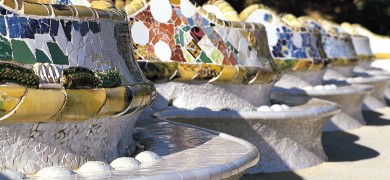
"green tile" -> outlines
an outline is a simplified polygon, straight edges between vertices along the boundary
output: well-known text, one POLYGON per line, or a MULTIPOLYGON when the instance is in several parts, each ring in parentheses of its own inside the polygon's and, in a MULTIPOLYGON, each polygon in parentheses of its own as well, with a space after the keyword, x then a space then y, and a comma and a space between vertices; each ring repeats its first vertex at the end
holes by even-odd
POLYGON ((11 40, 12 48, 13 52, 14 60, 20 63, 27 64, 33 64, 37 62, 37 61, 34 56, 27 44, 26 45, 25 41, 19 40, 11 40))
POLYGON ((49 42, 47 42, 47 45, 49 49, 54 64, 59 64, 68 65, 69 63, 68 58, 69 57, 65 55, 60 48, 57 43, 49 42))
POLYGON ((44 52, 38 49, 36 49, 36 58, 38 62, 45 63, 51 63, 50 59, 49 58, 44 52))
POLYGON ((12 49, 8 40, 5 38, 1 36, 0 37, 0 60, 5 60, 9 61, 12 60, 12 49))
POLYGON ((211 59, 202 51, 201 55, 200 56, 200 60, 204 63, 213 63, 211 59))

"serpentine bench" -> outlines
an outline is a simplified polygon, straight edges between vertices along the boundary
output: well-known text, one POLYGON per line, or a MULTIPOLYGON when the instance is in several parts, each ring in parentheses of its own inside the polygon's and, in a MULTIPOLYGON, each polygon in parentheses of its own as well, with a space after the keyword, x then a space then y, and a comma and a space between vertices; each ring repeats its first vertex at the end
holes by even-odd
MULTIPOLYGON (((286 14, 279 17, 276 12, 260 4, 250 6, 240 13, 240 18, 246 21, 263 23, 266 27, 268 36, 270 40, 269 45, 272 50, 272 54, 282 70, 283 68, 282 77, 275 85, 276 86, 273 90, 274 95, 282 97, 299 95, 308 96, 329 100, 340 104, 342 111, 333 117, 329 123, 325 126, 324 131, 330 131, 351 129, 361 127, 365 122, 360 110, 364 99, 372 90, 372 87, 364 86, 339 86, 327 84, 323 82, 324 74, 329 64, 335 66, 339 63, 328 59, 323 48, 321 40, 321 34, 317 31, 308 29, 294 16, 290 14, 286 14)), ((352 63, 347 61, 343 63, 352 63)))
POLYGON ((200 6, 188 0, 175 1, 161 0, 153 0, 149 1, 135 0, 126 5, 125 9, 131 21, 135 52, 138 53, 139 63, 146 77, 154 81, 159 97, 151 107, 156 111, 161 112, 172 120, 209 128, 231 134, 244 133, 251 127, 254 131, 256 138, 249 139, 245 136, 239 136, 257 145, 262 160, 247 172, 254 173, 269 171, 282 171, 312 166, 323 162, 326 158, 322 148, 320 137, 322 129, 331 116, 339 111, 337 104, 315 99, 307 99, 303 102, 295 100, 277 101, 294 107, 280 111, 280 106, 271 106, 278 111, 266 113, 260 109, 270 109, 271 102, 270 93, 274 83, 279 77, 280 72, 271 55, 269 50, 265 28, 259 24, 222 20, 207 12, 200 6), (246 121, 247 117, 229 116, 230 113, 247 113, 244 111, 253 111, 254 122, 246 121), (297 143, 298 137, 305 137, 309 139, 310 145, 297 143), (287 151, 300 152, 300 156, 291 156, 282 153, 287 151), (283 128, 291 127, 291 132, 297 132, 286 135, 283 128), (247 126, 235 125, 240 120, 247 126), (208 121, 221 125, 208 126, 208 121), (270 127, 274 124, 278 124, 278 128, 274 130, 270 127), (316 111, 318 116, 313 116, 312 111, 316 111), (222 124, 226 124, 228 128, 223 128, 222 124), (259 126, 270 126, 260 129, 259 126), (313 133, 303 130, 307 128, 313 133), (272 136, 267 137, 270 132, 272 136), (176 119, 175 114, 179 115, 176 119))
POLYGON ((0 7, 0 118, 0 170, 8 169, 15 170, 28 174, 32 174, 45 167, 52 166, 64 166, 74 169, 91 160, 110 161, 118 157, 131 155, 135 149, 135 144, 132 136, 134 124, 142 110, 151 104, 156 94, 153 84, 146 80, 135 61, 133 54, 129 45, 131 41, 128 23, 124 14, 114 9, 96 9, 110 6, 105 2, 92 2, 91 6, 96 8, 74 5, 54 5, 22 1, 11 1, 7 0, 1 2, 0 7))
MULTIPOLYGON (((336 59, 344 61, 358 60, 363 61, 372 61, 372 55, 368 54, 367 55, 363 54, 361 49, 367 49, 369 48, 367 43, 361 45, 364 46, 356 50, 355 50, 352 39, 365 38, 361 36, 352 36, 344 31, 338 24, 323 19, 315 20, 302 16, 301 21, 306 23, 308 28, 319 30, 323 36, 323 45, 328 58, 336 59), (358 56, 357 52, 358 50, 361 56, 358 56)), ((364 103, 363 110, 370 110, 386 107, 384 96, 384 92, 390 79, 389 77, 373 76, 361 76, 355 77, 353 71, 357 64, 353 65, 335 66, 329 67, 326 72, 324 78, 325 81, 344 84, 346 83, 353 84, 364 84, 374 86, 374 91, 370 95, 365 98, 364 103)))

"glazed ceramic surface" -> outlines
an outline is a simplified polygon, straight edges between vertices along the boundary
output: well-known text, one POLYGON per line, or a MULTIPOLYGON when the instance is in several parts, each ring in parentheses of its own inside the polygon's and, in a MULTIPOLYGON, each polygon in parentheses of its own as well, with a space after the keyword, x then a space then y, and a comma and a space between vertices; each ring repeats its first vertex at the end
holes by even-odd
POLYGON ((134 47, 137 59, 140 60, 141 67, 145 67, 144 72, 148 78, 153 79, 187 80, 202 79, 208 79, 228 82, 249 83, 245 80, 233 81, 233 77, 240 77, 240 74, 248 77, 256 75, 256 79, 250 78, 249 82, 263 83, 272 81, 276 79, 278 72, 273 60, 269 52, 265 30, 262 25, 233 22, 220 20, 213 15, 208 13, 196 4, 187 0, 177 0, 173 1, 165 0, 136 0, 128 4, 125 9, 129 17, 134 40, 134 47), (149 66, 141 65, 148 61, 149 66), (258 81, 259 76, 263 79, 258 81))
POLYGON ((269 45, 273 56, 275 60, 283 69, 302 70, 310 69, 311 70, 318 70, 323 68, 326 63, 327 59, 321 44, 321 37, 318 32, 309 30, 302 24, 291 14, 280 16, 270 9, 260 4, 250 6, 240 13, 240 18, 248 22, 255 22, 263 24, 266 27, 269 45))

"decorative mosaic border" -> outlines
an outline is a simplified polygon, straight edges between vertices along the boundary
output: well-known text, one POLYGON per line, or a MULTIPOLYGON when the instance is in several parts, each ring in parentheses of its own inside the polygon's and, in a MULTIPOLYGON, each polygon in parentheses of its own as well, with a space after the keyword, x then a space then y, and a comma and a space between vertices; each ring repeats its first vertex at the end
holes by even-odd
POLYGON ((201 64, 186 64, 175 62, 167 62, 145 61, 139 61, 139 64, 146 78, 153 81, 161 80, 178 81, 185 81, 208 80, 209 83, 231 83, 254 84, 261 84, 268 83, 276 81, 280 78, 280 73, 276 71, 271 68, 264 67, 248 66, 241 66, 237 65, 233 66, 229 65, 201 64))
POLYGON ((153 84, 149 82, 139 83, 128 86, 122 86, 114 88, 87 89, 79 90, 70 89, 62 90, 43 89, 28 88, 14 84, 9 84, 0 86, 1 98, 2 100, 0 104, 1 110, 0 117, 0 123, 27 123, 50 122, 80 122, 94 117, 96 118, 110 116, 118 116, 137 112, 145 108, 150 105, 156 96, 156 92, 153 84))

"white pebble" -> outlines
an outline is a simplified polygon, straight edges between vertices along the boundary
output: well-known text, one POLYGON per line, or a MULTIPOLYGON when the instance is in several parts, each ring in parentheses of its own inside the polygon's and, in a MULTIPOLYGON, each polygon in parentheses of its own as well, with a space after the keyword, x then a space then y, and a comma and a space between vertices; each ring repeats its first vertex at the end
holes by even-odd
POLYGON ((320 85, 316 85, 314 88, 314 90, 324 90, 325 89, 324 86, 320 85))
POLYGON ((269 106, 263 105, 265 106, 259 106, 261 107, 257 108, 257 111, 265 112, 269 112, 273 111, 269 106))
POLYGON ((329 85, 324 85, 324 87, 326 90, 330 90, 337 89, 337 86, 333 84, 327 84, 329 85))
POLYGON ((113 168, 108 164, 104 162, 100 161, 89 161, 81 166, 77 171, 77 173, 92 173, 101 172, 105 172, 113 170, 113 168))
POLYGON ((302 88, 304 89, 302 90, 313 90, 314 89, 313 86, 307 86, 302 88))
POLYGON ((110 163, 111 167, 113 167, 115 170, 120 169, 124 169, 128 170, 135 169, 139 168, 140 162, 137 160, 133 158, 129 157, 121 157, 116 159, 110 163))
POLYGON ((287 110, 291 108, 287 105, 285 104, 282 104, 281 107, 283 110, 287 110))
POLYGON ((22 173, 14 170, 7 170, 9 169, 0 171, 0 179, 4 178, 5 179, 24 179, 26 178, 25 174, 22 173))
POLYGON ((140 153, 134 158, 137 160, 141 163, 151 163, 156 162, 162 159, 160 156, 153 152, 149 151, 144 151, 140 153))
POLYGON ((73 171, 68 168, 64 166, 53 166, 51 167, 47 167, 42 169, 36 173, 36 176, 45 178, 62 177, 68 177, 76 173, 73 172, 73 171))
POLYGON ((275 104, 271 106, 271 109, 276 112, 283 111, 283 107, 282 109, 281 105, 277 104, 275 104))

